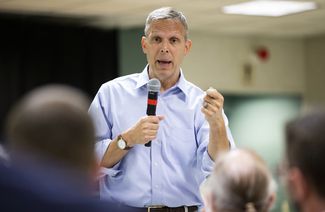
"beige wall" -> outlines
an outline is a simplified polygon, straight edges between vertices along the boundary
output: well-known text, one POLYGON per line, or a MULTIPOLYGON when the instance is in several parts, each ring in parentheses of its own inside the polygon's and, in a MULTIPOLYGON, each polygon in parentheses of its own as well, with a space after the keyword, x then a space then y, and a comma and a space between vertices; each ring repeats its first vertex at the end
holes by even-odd
POLYGON ((275 39, 235 37, 228 37, 211 34, 192 32, 191 37, 193 44, 191 52, 184 61, 183 66, 186 78, 204 89, 212 86, 226 93, 251 93, 292 94, 302 94, 305 89, 305 62, 304 41, 301 39, 275 39), (258 46, 265 46, 269 49, 270 57, 268 61, 262 62, 251 56, 254 55, 253 49, 258 46), (252 66, 252 76, 250 81, 245 80, 244 75, 244 64, 249 62, 252 66))

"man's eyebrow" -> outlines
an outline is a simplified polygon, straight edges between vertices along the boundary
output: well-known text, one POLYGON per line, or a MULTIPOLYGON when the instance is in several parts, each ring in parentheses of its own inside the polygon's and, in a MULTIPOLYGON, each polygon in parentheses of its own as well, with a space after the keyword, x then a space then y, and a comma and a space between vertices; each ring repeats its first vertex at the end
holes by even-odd
POLYGON ((169 38, 171 39, 180 39, 180 36, 174 36, 174 35, 169 38))

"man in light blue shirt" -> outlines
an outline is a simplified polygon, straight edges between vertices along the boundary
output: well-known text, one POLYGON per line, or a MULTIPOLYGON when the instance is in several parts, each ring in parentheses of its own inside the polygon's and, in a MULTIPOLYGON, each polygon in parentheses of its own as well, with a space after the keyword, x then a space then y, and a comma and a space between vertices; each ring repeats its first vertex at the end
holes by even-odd
POLYGON ((199 192, 199 185, 212 170, 215 158, 220 152, 229 150, 234 144, 226 116, 223 111, 223 97, 216 89, 210 89, 205 92, 186 80, 180 66, 184 57, 190 50, 192 43, 187 37, 188 30, 185 15, 171 8, 160 8, 150 13, 146 21, 145 34, 141 41, 142 48, 147 57, 148 64, 141 73, 121 77, 103 84, 99 90, 90 107, 89 112, 94 120, 97 138, 96 151, 102 167, 100 182, 100 192, 101 198, 144 209, 148 207, 164 207, 170 210, 177 209, 192 211, 196 210, 202 203, 199 192), (156 77, 161 83, 156 112, 157 116, 147 116, 146 112, 148 91, 147 86, 148 80, 156 77), (144 146, 151 140, 151 147, 144 146))

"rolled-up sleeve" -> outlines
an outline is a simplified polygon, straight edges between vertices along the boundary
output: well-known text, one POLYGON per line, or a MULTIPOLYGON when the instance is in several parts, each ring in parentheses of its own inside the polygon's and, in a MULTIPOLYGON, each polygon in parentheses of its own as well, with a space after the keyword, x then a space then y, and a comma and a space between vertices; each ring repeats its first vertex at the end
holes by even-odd
POLYGON ((208 176, 212 171, 214 166, 214 162, 211 158, 208 153, 208 151, 206 151, 203 153, 202 164, 202 169, 201 169, 205 176, 208 176))
MULTIPOLYGON (((89 111, 90 116, 92 117, 95 129, 96 140, 95 147, 95 151, 97 158, 98 163, 100 163, 104 156, 107 149, 112 141, 112 136, 111 127, 112 125, 110 120, 111 118, 109 115, 109 108, 108 97, 104 95, 104 87, 102 86, 99 90, 90 106, 89 111)), ((103 177, 107 175, 112 176, 118 175, 119 169, 118 171, 119 163, 111 168, 100 167, 99 177, 103 177)), ((109 91, 105 90, 106 94, 109 91)))
POLYGON ((101 161, 111 141, 110 139, 106 139, 101 141, 96 142, 95 146, 95 150, 98 162, 99 161, 101 161))

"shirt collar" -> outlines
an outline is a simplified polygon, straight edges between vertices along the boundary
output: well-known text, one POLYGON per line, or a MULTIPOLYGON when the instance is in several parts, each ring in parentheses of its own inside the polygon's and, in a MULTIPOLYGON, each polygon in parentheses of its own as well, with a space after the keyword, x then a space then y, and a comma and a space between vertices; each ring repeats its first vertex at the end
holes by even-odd
MULTIPOLYGON (((185 78, 182 69, 180 71, 180 77, 176 84, 172 88, 178 88, 186 95, 184 96, 188 96, 190 91, 189 90, 188 82, 185 78)), ((137 88, 139 88, 147 84, 149 80, 148 69, 148 65, 146 65, 146 66, 142 72, 141 72, 137 81, 136 89, 137 88)))
POLYGON ((146 66, 142 72, 140 74, 137 80, 136 88, 139 88, 147 84, 149 80, 148 69, 148 65, 146 65, 146 66))
POLYGON ((188 81, 185 79, 182 69, 180 71, 180 77, 178 81, 175 86, 179 88, 185 95, 186 96, 188 96, 190 91, 189 90, 188 81))

